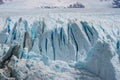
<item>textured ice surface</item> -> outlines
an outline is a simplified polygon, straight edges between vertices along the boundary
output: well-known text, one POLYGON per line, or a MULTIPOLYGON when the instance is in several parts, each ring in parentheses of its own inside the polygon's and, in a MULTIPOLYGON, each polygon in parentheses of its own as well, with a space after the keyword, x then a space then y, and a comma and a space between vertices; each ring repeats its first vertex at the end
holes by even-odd
POLYGON ((21 16, 1 17, 0 20, 1 31, 0 36, 0 41, 1 45, 0 49, 1 53, 0 52, 1 60, 1 66, 4 67, 3 65, 7 66, 10 70, 12 75, 7 77, 13 77, 18 80, 34 80, 32 79, 39 80, 119 80, 120 76, 120 67, 119 69, 120 63, 119 64, 120 54, 120 19, 120 15, 104 14, 90 14, 70 13, 51 13, 47 14, 23 16, 21 16))

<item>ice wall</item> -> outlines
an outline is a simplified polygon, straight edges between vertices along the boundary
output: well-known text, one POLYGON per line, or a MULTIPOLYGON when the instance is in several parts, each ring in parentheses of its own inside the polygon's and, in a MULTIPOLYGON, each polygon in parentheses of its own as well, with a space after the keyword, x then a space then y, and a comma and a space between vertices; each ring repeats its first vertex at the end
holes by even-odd
MULTIPOLYGON (((47 66, 47 70, 51 67, 53 71, 63 72, 66 74, 66 69, 69 70, 70 75, 66 76, 70 76, 74 71, 76 72, 70 80, 78 80, 76 79, 85 80, 115 80, 119 80, 120 71, 119 64, 120 66, 119 59, 120 55, 119 51, 120 49, 120 45, 119 34, 120 30, 119 25, 120 27, 120 23, 119 15, 104 15, 98 14, 94 15, 86 14, 88 15, 72 14, 66 14, 68 15, 62 14, 48 14, 50 15, 45 15, 45 17, 44 18, 40 16, 33 16, 35 17, 30 16, 10 17, 6 18, 6 22, 3 21, 5 25, 1 27, 5 27, 1 30, 0 36, 1 50, 1 59, 2 65, 6 65, 2 62, 10 61, 8 66, 12 71, 12 75, 19 80, 20 80, 20 78, 24 79, 29 80, 33 78, 33 77, 28 76, 33 74, 30 64, 32 63, 31 60, 33 60, 33 68, 35 68, 36 64, 34 61, 40 62, 40 65, 42 60, 43 64, 43 66, 47 66), (79 70, 79 72, 83 71, 83 74, 90 77, 90 75, 92 75, 92 79, 86 77, 83 79, 82 77, 76 78, 75 76, 77 75, 77 71, 71 69, 75 69, 79 70), (26 60, 30 61, 29 67, 25 64, 27 64, 26 60), (58 62, 58 64, 56 64, 58 60, 63 61, 62 63, 58 62), (15 68, 15 67, 21 65, 19 64, 24 64, 20 66, 22 67, 15 68), (60 66, 60 64, 64 64, 64 60, 65 61, 65 65, 60 66), (30 68, 31 74, 27 71, 30 68), (27 67, 23 70, 22 70, 24 66, 26 66, 27 67), (8 46, 6 51, 5 47, 6 49, 5 44, 7 46, 8 46), (50 62, 54 61, 54 63, 50 62), (16 71, 20 70, 20 72, 16 71), (23 72, 25 71, 28 73, 23 72), (66 68, 67 65, 68 67, 66 68)), ((46 79, 51 77, 49 76, 54 76, 49 74, 46 79)), ((34 74, 40 74, 39 70, 38 72, 34 74)), ((40 78, 40 76, 36 79, 40 78)), ((64 79, 67 80, 67 78, 64 79)))

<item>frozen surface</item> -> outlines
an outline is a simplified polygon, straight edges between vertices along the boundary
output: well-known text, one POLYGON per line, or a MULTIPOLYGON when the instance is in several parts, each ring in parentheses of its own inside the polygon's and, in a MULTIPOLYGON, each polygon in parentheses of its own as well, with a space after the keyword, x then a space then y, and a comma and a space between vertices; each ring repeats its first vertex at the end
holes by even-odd
POLYGON ((120 17, 119 12, 115 14, 115 12, 112 13, 108 11, 108 13, 101 14, 101 13, 79 13, 80 12, 74 13, 69 13, 65 12, 63 13, 53 12, 49 12, 49 10, 48 9, 48 13, 44 14, 40 13, 41 14, 33 15, 31 12, 28 16, 25 11, 22 12, 26 14, 24 16, 22 13, 18 14, 15 13, 17 12, 10 13, 12 12, 3 14, 3 16, 0 16, 0 51, 1 73, 5 72, 4 71, 4 68, 7 67, 8 71, 11 75, 6 75, 7 73, 0 75, 1 77, 0 78, 4 80, 4 78, 8 78, 12 77, 18 80, 34 80, 32 79, 39 80, 119 80, 120 78, 120 61, 119 63, 120 57, 120 17))
POLYGON ((6 8, 11 9, 28 9, 39 8, 47 6, 48 7, 55 7, 62 8, 67 7, 71 4, 73 4, 77 2, 78 2, 84 5, 86 9, 87 8, 112 8, 112 0, 93 0, 95 1, 91 0, 47 0, 49 1, 43 0, 13 0, 11 1, 7 0, 9 1, 4 1, 4 4, 0 6, 0 8, 4 8, 2 9, 6 8))

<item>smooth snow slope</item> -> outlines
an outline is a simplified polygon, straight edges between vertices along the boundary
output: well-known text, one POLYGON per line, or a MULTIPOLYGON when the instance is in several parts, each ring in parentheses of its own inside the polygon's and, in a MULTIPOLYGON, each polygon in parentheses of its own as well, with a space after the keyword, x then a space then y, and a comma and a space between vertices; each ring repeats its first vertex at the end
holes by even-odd
POLYGON ((51 6, 49 7, 55 6, 61 8, 69 6, 71 4, 78 2, 83 3, 81 4, 85 5, 85 8, 112 8, 112 0, 104 1, 96 0, 92 1, 94 0, 14 0, 10 2, 5 2, 5 4, 1 5, 0 8, 4 8, 2 9, 6 8, 9 9, 7 8, 12 9, 26 9, 37 8, 47 6, 51 6))

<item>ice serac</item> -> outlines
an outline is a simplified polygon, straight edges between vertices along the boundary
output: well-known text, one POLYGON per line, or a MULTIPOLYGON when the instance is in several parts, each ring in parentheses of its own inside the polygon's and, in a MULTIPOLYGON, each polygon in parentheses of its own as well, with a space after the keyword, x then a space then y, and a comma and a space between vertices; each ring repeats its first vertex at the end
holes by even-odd
POLYGON ((113 51, 113 47, 109 44, 111 42, 107 41, 109 42, 104 41, 100 41, 98 40, 97 42, 93 47, 88 54, 88 57, 86 58, 85 69, 95 74, 101 78, 103 80, 116 80, 115 75, 116 75, 114 67, 111 60, 112 60, 112 59, 115 55, 116 54, 114 50, 113 51))
POLYGON ((79 16, 81 14, 75 14, 79 17, 73 16, 71 13, 71 18, 67 19, 65 15, 57 15, 57 13, 53 19, 51 15, 47 15, 44 19, 40 17, 33 19, 35 18, 25 17, 7 18, 3 29, 0 33, 0 59, 1 63, 5 63, 6 64, 1 64, 0 66, 4 67, 3 65, 7 66, 7 68, 11 70, 11 76, 9 77, 13 77, 18 80, 24 79, 27 80, 32 80, 33 78, 37 80, 41 79, 58 80, 112 80, 119 80, 120 70, 119 65, 120 67, 120 61, 119 63, 120 57, 120 43, 119 34, 120 28, 114 26, 119 26, 120 24, 118 21, 115 22, 114 19, 116 18, 118 20, 119 16, 109 16, 103 15, 100 17, 96 15, 92 16, 81 16, 83 15, 79 16))
POLYGON ((70 41, 74 44, 75 48, 75 54, 76 52, 75 58, 77 62, 79 58, 78 55, 80 55, 82 50, 89 51, 89 50, 91 46, 91 45, 88 40, 84 33, 83 29, 82 31, 82 26, 79 22, 78 24, 76 23, 72 23, 70 27, 69 26, 70 32, 69 31, 70 41))
POLYGON ((79 23, 81 23, 85 33, 91 45, 95 45, 93 44, 97 41, 98 37, 98 33, 94 27, 95 26, 89 26, 87 22, 80 21, 82 22, 79 23))
MULTIPOLYGON (((46 27, 48 27, 45 22, 44 20, 40 21, 34 21, 30 28, 28 28, 28 24, 27 20, 23 20, 21 17, 19 20, 15 22, 13 27, 12 30, 10 26, 9 35, 9 43, 16 41, 22 46, 24 46, 20 48, 28 48, 28 52, 30 52, 34 44, 35 45, 35 43, 38 49, 39 47, 39 51, 37 48, 37 52, 41 54, 43 54, 49 57, 50 59, 57 60, 72 61, 79 61, 79 57, 84 50, 84 54, 88 54, 87 53, 97 38, 95 31, 95 30, 92 26, 92 28, 86 23, 88 22, 72 22, 74 23, 68 22, 66 26, 63 26, 64 22, 61 23, 60 21, 56 23, 62 26, 54 28, 51 30, 46 30, 46 27), (39 40, 34 40, 37 39, 39 40), (67 28, 64 28, 65 27, 67 28), (37 43, 39 44, 36 44, 37 43), (64 54, 66 55, 63 55, 64 54)), ((9 18, 6 19, 9 21, 11 21, 12 20, 8 20, 9 18)), ((11 22, 8 23, 11 24, 11 22)), ((34 45, 34 47, 35 50, 35 46, 34 45)))
POLYGON ((84 51, 89 51, 90 48, 92 43, 90 43, 86 36, 84 35, 86 35, 84 31, 82 31, 82 26, 79 22, 78 24, 76 23, 68 23, 68 25, 64 27, 67 27, 67 29, 66 29, 62 27, 54 28, 53 30, 45 32, 38 37, 40 37, 39 40, 39 44, 40 42, 39 46, 40 50, 42 53, 46 53, 47 56, 54 60, 59 60, 70 61, 74 60, 72 61, 78 61, 79 59, 78 60, 78 55, 80 55, 84 49, 84 51), (50 54, 54 56, 50 57, 50 54), (66 33, 67 31, 67 35, 66 33), (52 48, 49 48, 50 47, 52 48), (66 55, 63 55, 64 54, 66 55))
POLYGON ((28 31, 26 31, 24 35, 24 36, 23 48, 28 48, 28 50, 29 52, 32 48, 32 40, 31 39, 28 31))
POLYGON ((17 57, 18 59, 19 57, 19 53, 20 45, 14 45, 10 46, 7 52, 5 50, 4 53, 1 57, 1 64, 4 66, 6 62, 6 61, 10 61, 10 60, 12 56, 13 55, 17 57))

